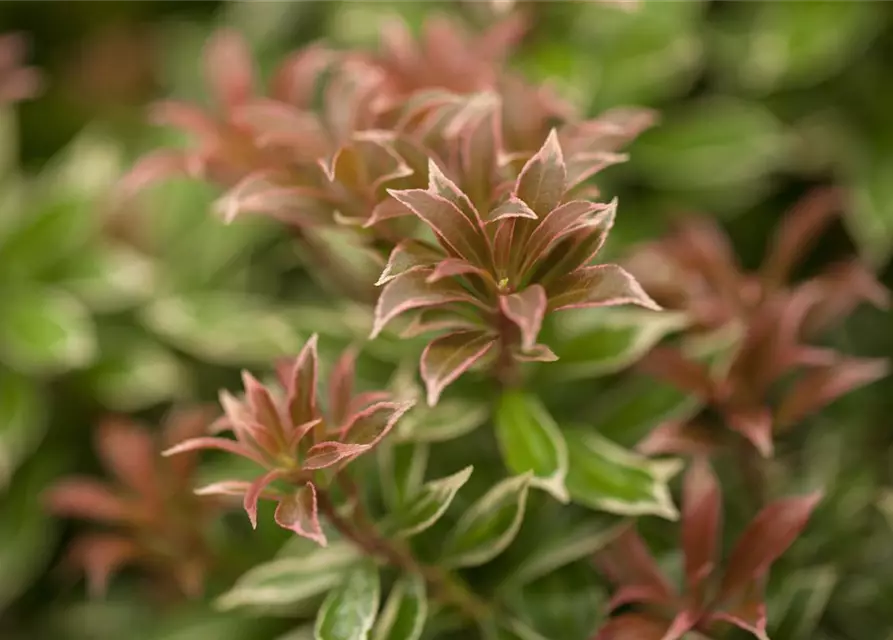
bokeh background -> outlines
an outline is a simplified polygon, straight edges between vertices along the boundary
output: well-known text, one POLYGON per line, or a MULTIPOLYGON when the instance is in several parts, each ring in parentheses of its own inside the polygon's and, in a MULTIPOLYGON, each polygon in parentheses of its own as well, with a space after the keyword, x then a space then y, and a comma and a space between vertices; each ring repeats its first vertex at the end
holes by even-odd
MULTIPOLYGON (((59 474, 98 472, 90 432, 100 416, 119 411, 157 422, 175 401, 213 400, 219 387, 236 385, 239 368, 265 365, 282 353, 294 352, 312 331, 322 330, 334 348, 366 332, 366 317, 321 305, 288 240, 276 226, 259 220, 226 227, 208 213, 216 194, 208 186, 177 181, 124 206, 111 195, 114 183, 143 151, 178 141, 173 134, 145 123, 145 104, 165 95, 206 102, 199 60, 204 39, 220 26, 234 26, 251 41, 261 70, 268 71, 283 54, 321 37, 340 46, 375 47, 381 19, 396 12, 417 29, 426 15, 443 10, 480 25, 489 10, 482 2, 222 2, 220 1, 0 2, 0 32, 24 32, 32 45, 26 62, 41 69, 45 85, 36 99, 0 107, 0 639, 110 640, 119 638, 247 640, 277 638, 292 626, 287 619, 215 611, 208 602, 173 608, 162 619, 124 575, 104 601, 87 602, 82 583, 57 569, 61 551, 80 525, 47 517, 38 497, 59 474)), ((546 2, 524 7, 536 16, 512 64, 534 81, 549 81, 591 115, 616 105, 636 104, 659 109, 662 122, 633 144, 630 163, 607 170, 599 187, 620 199, 619 217, 608 250, 619 256, 635 242, 661 235, 674 216, 695 212, 716 217, 728 231, 744 265, 757 266, 770 231, 785 211, 814 185, 839 185, 846 193, 846 209, 804 266, 803 276, 843 256, 859 253, 893 286, 893 2, 650 1, 631 12, 587 2, 546 2)), ((834 488, 829 508, 819 514, 813 549, 822 549, 828 563, 810 574, 792 574, 779 596, 797 614, 776 623, 774 638, 893 639, 893 457, 893 384, 888 379, 839 401, 819 419, 823 428, 805 433, 779 463, 794 477, 818 477, 834 488)), ((217 527, 225 561, 209 592, 225 590, 247 567, 276 553, 288 536, 268 526, 253 534, 236 513, 217 527)), ((831 339, 854 355, 893 356, 893 316, 865 308, 831 339)), ((575 383, 565 391, 597 400, 575 404, 575 418, 593 421, 610 379, 575 383)), ((564 615, 597 615, 605 590, 595 583, 570 602, 564 615)), ((621 424, 604 423, 604 434, 619 440, 629 439, 621 424)))

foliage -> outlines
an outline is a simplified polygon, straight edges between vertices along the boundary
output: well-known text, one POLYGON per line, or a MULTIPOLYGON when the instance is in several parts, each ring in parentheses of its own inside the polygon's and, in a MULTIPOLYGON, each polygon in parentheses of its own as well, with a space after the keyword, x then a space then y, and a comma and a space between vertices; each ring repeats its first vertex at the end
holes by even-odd
POLYGON ((66 82, 96 90, 95 120, 42 168, 18 162, 15 137, 31 145, 34 118, 62 95, 55 70, 26 68, 19 36, 0 39, 0 481, 0 636, 7 637, 292 640, 609 640, 866 638, 892 626, 882 598, 890 589, 890 442, 881 424, 889 408, 889 262, 893 239, 883 181, 889 162, 883 56, 889 43, 887 10, 877 3, 466 2, 394 3, 395 15, 358 3, 224 3, 214 17, 173 7, 145 39, 100 35, 66 82), (129 103, 139 92, 160 97, 137 115, 129 103), (86 573, 87 594, 69 580, 86 573))

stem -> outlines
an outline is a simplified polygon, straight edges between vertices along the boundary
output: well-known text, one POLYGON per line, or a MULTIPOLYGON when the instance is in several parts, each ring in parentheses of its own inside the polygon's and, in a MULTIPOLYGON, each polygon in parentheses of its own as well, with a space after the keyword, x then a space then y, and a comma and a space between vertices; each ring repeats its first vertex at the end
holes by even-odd
POLYGON ((498 357, 494 367, 494 374, 503 390, 517 388, 520 384, 520 371, 517 360, 512 356, 512 332, 517 330, 512 321, 500 312, 498 318, 497 324, 499 332, 498 357))
POLYGON ((490 606, 475 594, 458 578, 440 567, 428 565, 419 562, 405 544, 399 541, 389 540, 381 536, 369 521, 361 504, 354 510, 353 521, 339 514, 326 490, 318 490, 317 497, 319 509, 339 532, 367 554, 380 557, 391 565, 404 571, 422 576, 433 592, 445 603, 453 605, 467 618, 474 621, 484 620, 490 617, 490 606), (357 517, 357 512, 362 510, 362 515, 357 517))

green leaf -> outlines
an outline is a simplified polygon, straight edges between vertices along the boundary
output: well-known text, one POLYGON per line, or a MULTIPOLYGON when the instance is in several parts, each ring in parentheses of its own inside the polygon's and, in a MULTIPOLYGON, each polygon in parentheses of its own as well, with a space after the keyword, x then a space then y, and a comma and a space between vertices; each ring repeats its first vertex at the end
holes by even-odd
POLYGON ((746 89, 762 93, 810 86, 837 74, 859 54, 868 48, 883 23, 873 2, 819 2, 808 4, 782 3, 748 3, 738 7, 728 17, 729 24, 723 29, 725 38, 719 38, 716 58, 722 63, 723 77, 746 89))
POLYGON ((495 418, 496 433, 503 459, 510 472, 517 474, 532 472, 531 484, 548 492, 561 502, 566 502, 570 499, 564 482, 568 466, 567 445, 560 430, 545 408, 538 399, 523 392, 514 390, 505 392, 499 400, 495 418))
POLYGON ((9 491, 0 500, 0 568, 0 612, 45 571, 53 555, 57 539, 57 522, 48 516, 42 505, 40 497, 56 472, 56 459, 43 456, 21 470, 14 479, 9 491))
POLYGON ((684 314, 624 308, 614 309, 595 309, 566 311, 556 317, 556 340, 548 342, 560 360, 541 369, 542 375, 552 379, 587 378, 611 374, 623 369, 637 361, 664 337, 685 328, 691 323, 684 314))
POLYGON ((667 482, 681 470, 683 464, 679 459, 650 460, 623 448, 594 432, 583 428, 565 432, 571 457, 567 481, 567 486, 574 501, 587 507, 622 515, 654 515, 673 520, 678 519, 678 512, 672 501, 667 482))
POLYGON ((163 401, 187 396, 191 387, 189 371, 177 357, 168 348, 142 333, 130 330, 106 330, 101 335, 102 348, 99 361, 87 374, 87 380, 105 406, 118 411, 130 412, 139 410, 163 401))
POLYGON ((792 640, 810 640, 815 637, 815 632, 830 600, 831 595, 839 581, 839 571, 831 566, 801 568, 787 576, 769 602, 771 612, 770 621, 771 637, 784 638, 792 640))
MULTIPOLYGON (((486 422, 490 414, 489 408, 483 404, 459 398, 447 398, 439 401, 435 407, 429 407, 425 402, 417 402, 413 411, 405 416, 396 426, 396 437, 402 441, 425 442, 441 442, 454 439, 472 432, 486 422)), ((414 397, 421 399, 420 393, 414 397)))
POLYGON ((420 576, 409 577, 403 576, 393 587, 373 631, 372 640, 417 640, 421 637, 427 617, 428 609, 425 582, 420 576))
POLYGON ((13 474, 25 457, 29 455, 42 440, 47 426, 46 400, 34 382, 28 378, 9 371, 0 370, 0 493, 5 489, 13 474))
POLYGON ((96 338, 93 323, 85 308, 74 298, 63 292, 32 287, 27 289, 23 287, 1 292, 4 310, 0 317, 0 357, 17 370, 27 373, 44 374, 60 373, 89 364, 96 355, 96 338))
POLYGON ((101 198, 108 195, 124 169, 124 160, 121 146, 117 139, 97 126, 88 126, 81 131, 75 139, 51 159, 38 178, 37 188, 55 194, 61 194, 90 203, 90 216, 96 221, 101 220, 97 207, 101 198))
POLYGON ((163 337, 175 346, 191 354, 218 364, 266 364, 277 357, 298 352, 303 343, 302 339, 282 316, 281 310, 268 301, 250 295, 219 291, 165 298, 155 302, 143 311, 142 320, 149 329, 163 337))
POLYGON ((425 444, 416 444, 392 443, 385 441, 377 449, 377 456, 380 472, 380 480, 383 496, 390 510, 396 510, 403 506, 409 497, 418 493, 424 479, 429 455, 429 446, 425 444))
POLYGON ((151 295, 154 285, 154 276, 153 265, 148 259, 132 249, 120 244, 102 244, 83 251, 67 264, 62 280, 62 286, 73 293, 94 310, 102 312, 115 312, 125 309, 143 301, 151 295))
POLYGON ((431 527, 445 513, 458 491, 468 480, 474 467, 468 466, 455 474, 424 484, 419 492, 407 500, 403 506, 391 516, 391 523, 386 527, 394 536, 407 537, 415 535, 431 527))
POLYGON ((504 551, 516 536, 523 520, 532 474, 528 472, 524 475, 507 478, 493 487, 467 510, 458 522, 444 546, 442 562, 447 566, 458 567, 478 566, 487 562, 504 551))
POLYGON ((378 571, 376 567, 371 561, 367 561, 349 573, 339 587, 330 592, 319 611, 316 619, 315 630, 316 640, 366 640, 374 624, 379 605, 380 595, 380 587, 378 571))
POLYGON ((312 625, 304 625, 284 634, 276 638, 276 640, 315 640, 314 630, 312 625))
POLYGON ((878 153, 857 163, 852 172, 851 206, 847 207, 844 220, 858 247, 862 257, 875 267, 879 269, 888 263, 893 255, 893 186, 889 178, 893 169, 893 153, 889 152, 884 154, 878 153))
POLYGON ((490 621, 484 624, 482 631, 483 638, 486 640, 549 640, 522 621, 512 618, 502 618, 497 621, 490 621))
POLYGON ((264 607, 289 605, 294 608, 299 604, 315 598, 340 584, 347 573, 360 562, 361 556, 353 545, 338 541, 324 548, 315 547, 305 554, 275 559, 270 562, 255 567, 240 577, 229 591, 218 598, 215 605, 223 611, 245 606, 264 607))
POLYGON ((96 217, 89 202, 71 197, 63 197, 54 193, 50 199, 45 195, 36 195, 28 191, 25 196, 32 209, 19 218, 15 227, 7 232, 0 245, 0 272, 5 278, 36 278, 44 276, 48 270, 83 248, 93 235, 96 224, 96 217))
POLYGON ((757 103, 749 103, 730 98, 713 96, 687 105, 685 109, 667 113, 661 125, 644 133, 630 152, 642 174, 654 185, 672 190, 693 190, 726 187, 761 179, 781 164, 785 157, 787 143, 780 124, 773 114, 757 103))
POLYGON ((590 558, 618 535, 624 524, 598 517, 584 520, 574 525, 561 527, 542 538, 530 554, 516 565, 508 576, 502 581, 507 588, 516 589, 545 576, 564 566, 585 558, 590 558))

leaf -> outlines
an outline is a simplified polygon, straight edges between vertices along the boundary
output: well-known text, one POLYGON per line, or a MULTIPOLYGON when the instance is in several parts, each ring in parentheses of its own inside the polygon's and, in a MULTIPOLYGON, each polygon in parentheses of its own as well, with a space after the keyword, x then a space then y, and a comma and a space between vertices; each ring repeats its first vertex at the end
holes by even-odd
POLYGON ((394 536, 409 537, 417 534, 429 528, 442 517, 454 499, 457 492, 468 480, 474 467, 468 466, 455 474, 424 484, 419 492, 409 498, 402 507, 391 516, 391 523, 387 528, 394 536))
POLYGON ((490 417, 490 408, 481 402, 474 402, 464 398, 449 398, 445 400, 439 400, 437 405, 433 407, 418 405, 398 423, 396 436, 400 441, 425 442, 440 442, 454 439, 469 433, 482 425, 490 417))
POLYGON ((555 339, 548 341, 559 360, 548 368, 548 376, 563 379, 587 378, 612 374, 629 366, 637 361, 666 336, 684 329, 690 324, 685 314, 669 312, 654 312, 649 310, 628 308, 617 309, 605 308, 597 311, 591 310, 568 311, 555 317, 555 339))
POLYGON ((47 403, 36 383, 28 378, 9 371, 0 371, 0 493, 4 492, 18 466, 37 446, 43 439, 47 425, 47 403))
POLYGON ((418 640, 422 635, 428 612, 428 604, 424 579, 419 576, 408 577, 404 576, 394 585, 373 631, 372 640, 418 640))
POLYGON ((529 350, 533 348, 537 340, 543 320, 547 304, 547 297, 544 288, 540 285, 535 284, 527 287, 523 290, 506 296, 500 296, 500 307, 505 316, 518 326, 521 332, 521 345, 523 350, 529 350))
POLYGON ((579 504, 595 509, 623 515, 654 515, 675 521, 679 515, 672 499, 667 482, 682 469, 682 462, 675 459, 652 461, 625 449, 590 430, 576 429, 565 433, 570 455, 569 468, 566 483, 572 499, 579 504))
POLYGON ((478 566, 487 562, 504 551, 516 536, 522 523, 532 474, 528 472, 524 475, 507 478, 494 486, 468 509, 458 522, 444 545, 442 562, 445 566, 456 567, 478 566))
POLYGON ((319 611, 315 623, 315 640, 366 640, 375 621, 380 599, 380 587, 378 569, 371 561, 367 561, 350 572, 345 578, 340 586, 330 592, 319 611))
POLYGON ((106 330, 101 333, 100 359, 86 374, 87 379, 97 396, 105 406, 118 411, 130 412, 139 410, 166 400, 183 398, 187 396, 191 388, 189 372, 181 361, 168 348, 140 332, 128 330, 106 330))
POLYGON ((143 324, 178 348, 200 358, 222 364, 264 364, 285 354, 298 352, 304 341, 286 319, 285 313, 274 304, 256 296, 222 291, 209 291, 187 295, 163 298, 155 301, 140 313, 143 324))
POLYGON ((422 443, 401 443, 395 442, 389 445, 386 439, 377 450, 377 459, 379 467, 381 488, 384 499, 390 510, 393 511, 404 505, 409 497, 418 493, 421 487, 427 467, 430 449, 429 445, 422 443))
POLYGON ((0 317, 0 354, 13 367, 22 372, 40 374, 55 374, 82 367, 90 363, 96 355, 97 349, 95 331, 92 321, 86 310, 76 299, 60 291, 41 289, 32 286, 28 289, 22 288, 2 292, 4 312, 0 317))
POLYGON ((342 541, 334 541, 324 548, 315 545, 302 555, 276 559, 253 568, 239 578, 230 590, 217 599, 215 607, 225 610, 248 606, 263 607, 288 605, 293 606, 317 597, 341 583, 347 571, 357 565, 362 557, 353 545, 342 541))
POLYGON ((581 268, 564 276, 549 284, 548 290, 549 298, 549 309, 553 311, 569 309, 611 306, 626 304, 634 304, 657 311, 662 310, 645 292, 633 276, 617 265, 607 264, 581 268))
POLYGON ((510 472, 517 474, 528 472, 533 474, 531 484, 548 492, 561 502, 568 502, 570 498, 565 485, 568 463, 567 445, 559 428, 539 400, 520 391, 507 391, 500 397, 495 418, 496 433, 503 459, 510 472))
POLYGON ((152 263, 145 257, 124 245, 107 244, 90 248, 80 253, 67 264, 62 285, 74 294, 92 309, 102 312, 113 312, 122 310, 141 302, 151 295, 155 284, 155 275, 152 263))
POLYGON ((514 195, 524 202, 539 216, 545 216, 559 205, 565 193, 567 180, 566 168, 561 148, 556 131, 552 130, 543 145, 533 157, 526 163, 517 179, 514 191, 514 195))
POLYGON ((496 335, 473 330, 451 333, 429 342, 422 354, 420 367, 421 375, 426 385, 428 406, 436 406, 443 389, 454 381, 488 353, 496 345, 496 335))
POLYGON ((840 580, 839 572, 834 566, 824 565, 823 566, 802 568, 786 577, 782 583, 776 596, 771 599, 769 607, 772 630, 770 637, 787 638, 794 640, 810 640, 816 637, 816 630, 823 615, 830 602, 831 596, 840 580))
POLYGON ((784 158, 786 144, 780 124, 774 116, 761 105, 723 97, 715 97, 688 104, 684 111, 671 112, 664 117, 661 125, 643 134, 631 152, 639 169, 651 184, 673 190, 690 189, 712 189, 732 186, 761 179, 780 165, 784 158))
POLYGON ((863 258, 874 267, 879 269, 888 263, 893 256, 893 186, 888 178, 893 170, 893 154, 876 151, 868 157, 861 158, 851 170, 851 201, 846 208, 844 220, 849 231, 852 235, 863 258))

